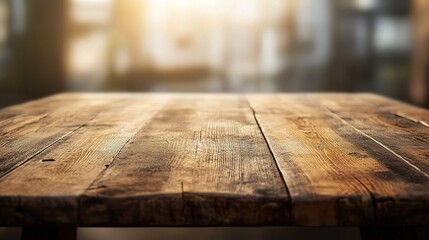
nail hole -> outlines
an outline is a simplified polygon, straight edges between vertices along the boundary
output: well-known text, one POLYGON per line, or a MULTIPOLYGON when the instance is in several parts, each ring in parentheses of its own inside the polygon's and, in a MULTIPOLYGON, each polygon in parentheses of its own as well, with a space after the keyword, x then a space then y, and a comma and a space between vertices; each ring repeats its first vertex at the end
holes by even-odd
POLYGON ((49 159, 43 159, 42 162, 52 162, 56 160, 51 158, 49 159))

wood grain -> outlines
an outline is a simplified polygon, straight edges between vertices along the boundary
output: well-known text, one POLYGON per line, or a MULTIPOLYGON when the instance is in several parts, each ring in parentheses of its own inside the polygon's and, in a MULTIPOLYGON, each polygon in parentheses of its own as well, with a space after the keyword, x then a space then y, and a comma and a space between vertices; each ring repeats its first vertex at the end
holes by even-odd
POLYGON ((0 111, 0 131, 1 135, 0 142, 0 177, 6 174, 48 147, 85 125, 85 123, 94 118, 101 112, 109 108, 110 104, 127 96, 126 94, 60 94, 54 96, 6 108, 0 111))
POLYGON ((57 95, 0 110, 0 226, 32 226, 45 225, 68 226, 218 226, 253 225, 340 226, 349 225, 372 226, 406 226, 429 225, 429 158, 429 111, 372 94, 114 94, 70 93, 57 95))
POLYGON ((259 95, 261 96, 249 96, 250 105, 255 109, 257 119, 274 154, 289 190, 292 203, 292 211, 294 224, 315 226, 326 225, 360 225, 373 221, 371 196, 365 187, 352 173, 354 167, 353 157, 342 151, 360 152, 347 143, 331 129, 329 116, 325 115, 323 111, 313 105, 306 103, 305 98, 300 95, 292 96, 279 95, 275 96, 259 95), (271 108, 267 103, 277 103, 271 108))
POLYGON ((183 96, 176 97, 146 125, 141 129, 85 194, 80 209, 82 225, 101 225, 186 226, 235 225, 270 225, 287 224, 289 219, 289 205, 287 191, 268 148, 255 122, 254 116, 248 107, 246 101, 239 97, 220 96, 200 96, 193 101, 183 96))
MULTIPOLYGON (((414 185, 410 187, 405 187, 408 191, 399 192, 396 196, 384 199, 381 203, 377 203, 379 213, 378 221, 383 224, 395 224, 394 219, 410 224, 422 223, 427 220, 423 215, 428 213, 425 202, 428 201, 429 195, 426 190, 428 188, 429 172, 428 158, 429 154, 429 128, 425 123, 429 117, 429 113, 422 109, 404 104, 371 94, 358 95, 352 95, 348 97, 344 95, 340 98, 336 96, 311 96, 318 102, 344 122, 373 142, 386 150, 391 155, 396 156, 394 161, 388 159, 379 151, 366 147, 367 152, 378 156, 378 162, 399 175, 395 180, 400 179, 403 186, 414 185), (417 185, 417 189, 413 188, 417 185), (370 105, 364 103, 371 103, 370 105)), ((353 137, 348 139, 353 142, 353 137)))
POLYGON ((429 121, 428 110, 378 95, 367 93, 360 93, 358 94, 311 94, 311 98, 313 98, 317 101, 322 101, 325 106, 334 108, 338 111, 357 111, 370 113, 375 112, 387 112, 420 124, 429 127, 429 121))
MULTIPOLYGON (((266 109, 261 113, 255 114, 278 162, 290 192, 292 204, 292 213, 296 225, 311 225, 378 224, 396 224, 401 225, 424 224, 428 223, 426 202, 429 198, 428 178, 425 174, 409 165, 396 155, 336 115, 319 104, 326 97, 336 100, 336 95, 325 95, 314 100, 314 95, 292 95, 264 96, 260 95, 249 98, 256 111, 266 102, 277 102, 276 106, 266 109), (326 205, 332 204, 330 208, 326 205)), ((359 111, 354 116, 349 109, 348 117, 354 119, 363 114, 359 111)), ((388 134, 393 134, 396 129, 392 128, 388 134)), ((374 124, 369 124, 366 129, 371 129, 374 124)), ((405 136, 395 136, 401 139, 405 136)), ((343 101, 344 105, 348 103, 343 101)))
MULTIPOLYGON (((126 99, 119 99, 105 107, 101 107, 96 111, 84 111, 85 114, 93 114, 92 119, 88 119, 81 127, 39 152, 21 166, 0 179, 0 193, 1 197, 0 212, 0 222, 7 225, 20 224, 32 225, 37 224, 65 224, 70 225, 77 224, 78 198, 104 169, 108 166, 114 157, 145 121, 149 119, 168 99, 168 97, 133 97, 126 99)), ((51 132, 53 127, 64 124, 64 121, 52 121, 48 128, 39 127, 47 132, 51 132)), ((77 124, 72 120, 84 120, 79 118, 72 118, 68 124, 73 125, 77 124)))
POLYGON ((383 147, 397 156, 412 167, 429 177, 429 162, 426 160, 429 159, 429 126, 425 126, 425 119, 429 119, 429 114, 422 109, 399 104, 394 104, 376 96, 368 95, 364 95, 356 99, 350 100, 361 107, 349 107, 348 101, 335 101, 331 98, 314 96, 321 105, 355 128, 363 134, 372 139, 383 147), (379 105, 371 107, 363 104, 367 102, 371 102, 379 105))
POLYGON ((37 114, 26 114, 26 112, 32 112, 32 108, 23 107, 18 110, 24 114, 22 121, 13 117, 10 121, 4 120, 2 129, 3 133, 0 140, 0 177, 6 174, 23 163, 32 158, 44 149, 82 127, 88 121, 95 117, 99 112, 104 110, 111 101, 103 99, 99 99, 91 102, 81 101, 77 101, 69 103, 65 103, 62 107, 52 109, 48 108, 44 111, 37 114))

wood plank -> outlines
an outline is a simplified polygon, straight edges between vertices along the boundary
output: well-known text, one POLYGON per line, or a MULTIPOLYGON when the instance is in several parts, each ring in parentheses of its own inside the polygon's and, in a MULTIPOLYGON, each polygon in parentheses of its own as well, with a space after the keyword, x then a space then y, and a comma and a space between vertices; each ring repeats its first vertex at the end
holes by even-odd
POLYGON ((200 226, 221 225, 276 225, 289 223, 289 204, 287 190, 253 116, 244 99, 238 96, 212 95, 185 96, 180 95, 173 98, 171 102, 142 128, 100 177, 95 181, 84 195, 80 206, 81 224, 87 226, 200 226))
POLYGON ((58 101, 55 97, 50 99, 46 99, 41 102, 36 102, 10 108, 5 110, 18 112, 17 119, 20 115, 29 116, 30 120, 18 121, 18 123, 10 125, 6 124, 4 132, 0 140, 0 178, 33 157, 46 148, 77 130, 103 110, 108 109, 110 104, 115 100, 101 98, 90 101, 81 100, 69 101, 59 101, 61 103, 51 103, 58 101), (43 108, 44 104, 47 107, 43 108))
POLYGON ((130 96, 129 94, 83 94, 69 93, 67 94, 59 94, 41 99, 13 106, 0 110, 0 177, 4 175, 32 157, 40 151, 46 148, 62 138, 82 127, 86 122, 93 118, 100 112, 109 108, 109 104, 122 100, 130 96))
POLYGON ((311 94, 311 97, 323 102, 327 106, 334 108, 339 111, 350 111, 350 109, 357 111, 370 113, 380 111, 387 112, 407 119, 423 125, 429 127, 429 121, 428 110, 423 108, 417 107, 406 103, 391 99, 378 95, 369 93, 347 94, 336 93, 334 94, 311 94))
POLYGON ((29 124, 32 124, 40 120, 48 115, 48 113, 29 113, 31 114, 25 113, 17 113, 13 114, 7 113, 0 113, 0 136, 3 136, 10 132, 29 124))
POLYGON ((266 95, 250 95, 249 99, 250 105, 256 110, 256 117, 270 146, 277 161, 286 183, 291 197, 294 224, 315 226, 328 225, 357 225, 373 221, 371 197, 365 187, 350 173, 351 169, 348 168, 349 158, 340 153, 336 153, 336 143, 341 144, 341 138, 322 122, 318 118, 323 117, 323 112, 311 105, 302 103, 301 95, 278 96, 266 95), (333 143, 329 139, 339 140, 333 143))
POLYGON ((50 113, 59 109, 71 103, 83 100, 78 98, 73 94, 58 94, 55 95, 36 100, 30 101, 20 104, 7 107, 0 110, 0 135, 4 135, 9 132, 22 126, 36 122, 50 113))
MULTIPOLYGON (((343 121, 348 124, 396 157, 395 165, 390 161, 383 161, 383 155, 379 157, 381 163, 391 170, 400 174, 408 183, 411 182, 420 186, 419 188, 428 188, 427 184, 429 176, 429 164, 427 161, 429 154, 429 128, 424 123, 429 116, 427 111, 378 96, 374 95, 366 95, 364 96, 357 96, 353 99, 348 99, 355 105, 349 108, 346 101, 341 100, 335 101, 333 97, 319 96, 313 96, 319 103, 331 111, 343 121), (397 114, 399 112, 406 112, 408 116, 412 116, 417 119, 424 119, 417 121, 406 118, 397 114), (400 169, 395 166, 397 162, 401 162, 404 166, 400 169), (377 106, 370 108, 366 103, 373 103, 369 106, 377 106), (413 179, 412 176, 421 176, 417 179, 413 179)), ((429 194, 424 191, 421 192, 420 196, 413 198, 414 194, 409 193, 407 191, 389 199, 385 199, 383 203, 378 203, 378 222, 388 224, 394 224, 393 219, 401 223, 405 221, 408 225, 417 224, 426 224, 429 220, 423 214, 429 214, 424 202, 429 200, 429 194)), ((373 149, 368 149, 368 151, 373 151, 373 149)))
POLYGON ((173 107, 177 110, 182 109, 197 110, 206 111, 204 112, 210 111, 229 110, 241 110, 248 109, 248 105, 246 99, 238 94, 176 94, 177 97, 173 107))
POLYGON ((398 116, 402 117, 428 127, 429 127, 429 117, 428 110, 423 108, 418 107, 405 103, 391 99, 386 98, 378 95, 370 94, 372 95, 367 95, 363 97, 366 101, 370 101, 378 105, 381 110, 387 111, 398 116))
MULTIPOLYGON (((429 177, 429 140, 429 126, 426 126, 420 122, 409 119, 398 114, 397 110, 407 109, 406 107, 387 99, 370 95, 366 95, 353 100, 355 105, 361 105, 358 107, 350 107, 346 101, 335 101, 334 99, 321 96, 315 98, 320 104, 357 129, 382 146, 396 155, 412 167, 420 171, 425 175, 429 177), (367 104, 369 102, 379 105, 377 108, 367 104)), ((429 119, 429 111, 418 111, 420 119, 429 119)))
POLYGON ((421 172, 411 167, 391 152, 358 131, 352 126, 344 122, 331 112, 321 107, 318 102, 313 100, 307 95, 254 95, 249 97, 251 105, 255 106, 256 116, 275 156, 289 190, 291 198, 294 224, 301 225, 316 225, 397 224, 401 225, 429 223, 427 202, 429 198, 428 177, 421 172), (263 102, 277 103, 273 107, 263 102), (257 112, 262 109, 262 113, 257 112))
POLYGON ((4 133, 0 141, 0 157, 4 154, 6 161, 16 156, 8 151, 23 155, 26 162, 0 178, 0 225, 15 225, 76 224, 95 226, 181 226, 285 224, 304 225, 429 225, 429 192, 426 160, 428 128, 423 124, 428 113, 421 109, 408 107, 374 95, 343 95, 339 94, 319 95, 250 95, 249 100, 265 136, 261 132, 246 99, 238 95, 176 95, 165 105, 170 95, 115 95, 71 94, 54 96, 55 100, 42 100, 1 110, 4 133), (61 132, 63 128, 76 129, 65 135, 49 138, 51 133, 61 132), (267 138, 276 159, 273 158, 263 137, 267 138), (407 117, 399 116, 396 111, 409 111, 407 117), (25 114, 22 120, 17 117, 20 113, 25 114))
MULTIPOLYGON (((167 96, 144 96, 134 95, 124 99, 116 101, 105 108, 100 107, 100 113, 77 130, 61 139, 33 157, 21 166, 0 179, 0 224, 7 225, 42 225, 49 224, 62 225, 77 224, 78 198, 104 169, 108 166, 114 157, 132 137, 142 124, 169 100, 167 96)), ((97 112, 95 109, 85 114, 93 114, 97 112)))

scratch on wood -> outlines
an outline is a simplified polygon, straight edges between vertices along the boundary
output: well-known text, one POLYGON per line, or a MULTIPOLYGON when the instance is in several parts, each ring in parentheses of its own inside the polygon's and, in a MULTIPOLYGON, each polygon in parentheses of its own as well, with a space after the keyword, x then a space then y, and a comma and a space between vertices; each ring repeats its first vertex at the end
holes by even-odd
POLYGON ((324 106, 321 106, 331 113, 337 118, 341 121, 349 126, 359 133, 368 138, 388 151, 404 162, 408 165, 416 170, 428 178, 429 178, 429 175, 427 174, 418 167, 413 164, 404 157, 394 151, 382 143, 371 136, 367 134, 355 127, 351 124, 339 116, 328 108, 324 106))
POLYGON ((40 161, 45 162, 51 162, 55 161, 55 159, 49 158, 47 159, 43 159, 40 161))
MULTIPOLYGON (((198 131, 199 137, 198 136, 198 141, 196 142, 195 149, 195 156, 199 155, 198 154, 199 145, 202 141, 201 131, 198 131)), ((195 137, 195 136, 197 132, 194 132, 194 139, 195 137)))
POLYGON ((181 190, 182 206, 181 210, 182 214, 182 217, 186 218, 186 213, 185 215, 186 209, 185 195, 184 190, 184 184, 182 180, 181 182, 181 190))
POLYGON ((184 187, 184 183, 185 182, 181 181, 181 194, 183 202, 185 199, 184 187))
POLYGON ((426 127, 429 127, 429 123, 425 122, 426 121, 416 119, 408 116, 404 114, 398 112, 396 113, 392 113, 395 115, 399 117, 401 117, 413 122, 418 123, 426 127))
POLYGON ((114 155, 106 165, 105 163, 105 168, 100 172, 99 173, 88 186, 86 190, 84 192, 91 188, 94 183, 99 177, 103 175, 108 168, 113 162, 115 159, 119 154, 125 147, 125 146, 129 144, 134 137, 140 129, 143 126, 139 126, 141 127, 137 128, 130 138, 128 138, 126 142, 123 145, 114 155))
POLYGON ((239 189, 238 192, 241 192, 243 187, 244 177, 244 173, 242 172, 241 171, 239 179, 240 183, 239 189))

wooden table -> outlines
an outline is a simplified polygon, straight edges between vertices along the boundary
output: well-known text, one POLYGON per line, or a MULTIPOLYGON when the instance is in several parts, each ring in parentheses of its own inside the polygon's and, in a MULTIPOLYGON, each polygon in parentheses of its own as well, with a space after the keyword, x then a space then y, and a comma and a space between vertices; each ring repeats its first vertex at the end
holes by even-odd
POLYGON ((363 238, 400 237, 411 238, 415 235, 414 226, 429 226, 429 112, 373 94, 268 94, 264 95, 192 94, 61 94, 0 110, 0 226, 23 226, 23 238, 34 239, 45 237, 75 237, 77 226, 252 226, 275 225, 298 226, 361 226, 363 238))

